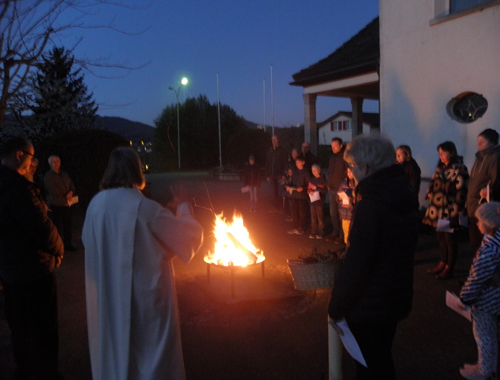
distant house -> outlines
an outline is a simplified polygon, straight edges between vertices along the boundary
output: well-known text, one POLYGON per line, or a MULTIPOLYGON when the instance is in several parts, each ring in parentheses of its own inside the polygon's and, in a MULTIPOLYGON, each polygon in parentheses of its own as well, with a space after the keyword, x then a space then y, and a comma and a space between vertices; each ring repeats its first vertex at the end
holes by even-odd
MULTIPOLYGON (((351 141, 353 136, 352 131, 352 112, 340 111, 326 120, 318 124, 318 145, 330 145, 333 137, 337 137, 342 138, 343 142, 347 142, 351 141)), ((363 113, 362 118, 362 133, 369 133, 374 130, 379 130, 380 126, 380 117, 378 113, 363 113)))

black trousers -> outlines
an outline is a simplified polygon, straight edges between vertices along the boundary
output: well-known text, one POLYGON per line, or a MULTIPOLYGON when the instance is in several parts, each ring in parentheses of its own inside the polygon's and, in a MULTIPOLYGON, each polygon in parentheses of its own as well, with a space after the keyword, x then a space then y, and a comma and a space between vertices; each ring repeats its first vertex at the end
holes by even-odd
POLYGON ((65 246, 72 246, 72 212, 71 207, 63 206, 51 206, 52 214, 52 220, 63 240, 65 246))
POLYGON ((294 229, 304 229, 306 221, 308 206, 308 199, 299 199, 291 198, 291 214, 293 221, 293 225, 294 229))
POLYGON ((356 380, 392 380, 396 378, 394 364, 392 356, 392 346, 398 322, 396 321, 386 321, 382 323, 371 322, 369 321, 362 323, 355 323, 347 319, 347 322, 360 348, 367 365, 366 367, 356 361, 356 380))
POLYGON ((58 350, 59 346, 58 329, 57 294, 57 284, 55 275, 51 273, 39 279, 20 284, 13 284, 3 281, 5 300, 5 316, 10 329, 14 356, 17 366, 15 375, 17 379, 28 379, 34 375, 36 379, 55 379, 58 365, 58 350))

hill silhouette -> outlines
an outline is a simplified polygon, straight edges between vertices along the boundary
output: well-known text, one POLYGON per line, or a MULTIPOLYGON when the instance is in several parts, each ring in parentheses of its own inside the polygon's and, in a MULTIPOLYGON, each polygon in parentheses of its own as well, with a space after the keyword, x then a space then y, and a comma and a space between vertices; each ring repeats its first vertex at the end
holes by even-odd
POLYGON ((132 121, 124 118, 119 117, 97 116, 95 124, 105 130, 118 134, 128 140, 135 141, 152 141, 154 130, 155 128, 149 125, 139 122, 132 121))

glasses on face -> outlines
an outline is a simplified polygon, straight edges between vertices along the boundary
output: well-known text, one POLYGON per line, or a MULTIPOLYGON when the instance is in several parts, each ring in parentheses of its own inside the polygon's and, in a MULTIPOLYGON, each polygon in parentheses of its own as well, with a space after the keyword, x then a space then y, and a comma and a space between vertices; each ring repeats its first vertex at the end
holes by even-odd
POLYGON ((352 162, 351 163, 347 163, 347 167, 352 170, 354 167, 358 167, 363 166, 356 163, 352 162))
POLYGON ((35 157, 33 153, 32 155, 30 152, 23 150, 22 151, 23 153, 28 155, 32 157, 33 159, 35 157))

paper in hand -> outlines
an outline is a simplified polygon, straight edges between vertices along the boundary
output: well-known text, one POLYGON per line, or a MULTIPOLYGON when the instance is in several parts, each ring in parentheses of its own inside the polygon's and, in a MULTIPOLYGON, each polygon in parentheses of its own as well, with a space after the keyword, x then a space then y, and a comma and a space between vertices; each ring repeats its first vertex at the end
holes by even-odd
POLYGON ((351 356, 354 359, 367 368, 367 365, 359 346, 346 321, 344 319, 336 323, 342 330, 344 334, 341 337, 344 346, 351 356))
POLYGON ((343 191, 339 191, 338 193, 337 191, 338 196, 341 198, 342 204, 343 205, 349 205, 350 203, 348 195, 343 191))
POLYGON ((436 227, 436 231, 452 233, 455 230, 451 228, 450 227, 450 220, 438 219, 438 222, 436 227))
POLYGON ((470 306, 465 305, 461 302, 459 297, 452 293, 448 291, 446 293, 446 305, 459 314, 463 316, 470 321, 472 321, 471 314, 471 310, 470 306), (464 308, 464 309, 460 308, 458 305, 459 301, 464 308))
POLYGON ((311 203, 317 201, 321 199, 321 197, 319 191, 313 191, 309 192, 309 195, 311 203))

